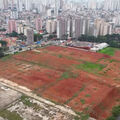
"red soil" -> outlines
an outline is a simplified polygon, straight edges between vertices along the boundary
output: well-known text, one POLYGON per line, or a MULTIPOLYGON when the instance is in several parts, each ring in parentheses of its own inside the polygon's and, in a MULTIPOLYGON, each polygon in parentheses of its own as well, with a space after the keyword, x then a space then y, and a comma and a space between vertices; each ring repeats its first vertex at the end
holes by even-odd
POLYGON ((120 74, 120 63, 115 61, 120 58, 119 57, 119 52, 116 52, 116 53, 115 57, 110 57, 106 55, 87 51, 79 50, 72 48, 66 48, 54 46, 50 46, 42 49, 36 49, 41 52, 38 53, 34 51, 29 51, 25 52, 15 55, 10 59, 5 61, 4 62, 0 60, 0 77, 5 78, 12 81, 17 83, 23 86, 25 86, 34 91, 38 94, 47 99, 66 104, 70 106, 77 111, 80 111, 85 109, 89 107, 90 109, 88 112, 94 117, 98 120, 104 120, 109 114, 110 116, 110 111, 114 105, 119 104, 120 104, 116 99, 120 99, 120 93, 118 89, 120 88, 120 80, 119 82, 120 74), (79 64, 80 64, 84 61, 93 62, 106 65, 106 69, 105 67, 104 70, 100 71, 99 75, 94 74, 79 70, 78 70, 73 66, 79 64), (67 79, 61 78, 63 79, 60 79, 64 72, 68 71, 67 72, 78 74, 77 75, 76 77, 71 77, 67 79), (116 60, 111 62, 111 61, 112 59, 116 60))
POLYGON ((120 104, 119 102, 120 98, 120 91, 114 88, 112 88, 111 91, 110 90, 108 94, 106 94, 106 95, 102 100, 93 110, 96 114, 91 113, 91 116, 97 118, 97 120, 100 120, 110 116, 110 112, 111 108, 112 107, 116 105, 120 104))
POLYGON ((92 52, 88 51, 80 50, 72 48, 66 48, 54 46, 50 46, 44 49, 51 51, 60 52, 61 53, 62 51, 63 54, 73 56, 75 58, 87 61, 94 62, 98 61, 99 59, 106 58, 110 58, 110 56, 99 53, 92 52))
POLYGON ((39 55, 32 51, 28 51, 30 52, 25 52, 22 54, 16 55, 13 57, 19 60, 23 60, 29 62, 33 62, 37 64, 39 64, 43 66, 44 66, 58 70, 64 71, 66 68, 73 64, 78 64, 78 62, 73 60, 71 60, 61 56, 61 58, 59 58, 59 53, 58 56, 54 56, 50 54, 40 53, 39 55))
POLYGON ((114 54, 113 59, 119 60, 120 62, 120 50, 118 50, 115 52, 115 56, 114 54))
POLYGON ((89 84, 89 83, 92 79, 85 76, 82 74, 79 78, 75 78, 71 79, 72 78, 68 79, 62 80, 57 83, 53 86, 48 89, 47 89, 41 94, 46 98, 48 98, 56 101, 62 103, 64 103, 68 100, 73 96, 74 96, 75 93, 79 92, 80 89, 88 84, 89 84), (89 81, 86 79, 87 78, 89 79, 89 81), (58 98, 59 96, 59 100, 58 98))

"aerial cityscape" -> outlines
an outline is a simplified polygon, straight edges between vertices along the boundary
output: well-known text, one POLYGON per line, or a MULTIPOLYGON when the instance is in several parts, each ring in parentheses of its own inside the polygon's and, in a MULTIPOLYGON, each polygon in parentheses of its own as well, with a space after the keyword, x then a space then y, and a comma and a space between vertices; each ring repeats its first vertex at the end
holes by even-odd
POLYGON ((0 0, 0 120, 120 120, 120 0, 0 0))

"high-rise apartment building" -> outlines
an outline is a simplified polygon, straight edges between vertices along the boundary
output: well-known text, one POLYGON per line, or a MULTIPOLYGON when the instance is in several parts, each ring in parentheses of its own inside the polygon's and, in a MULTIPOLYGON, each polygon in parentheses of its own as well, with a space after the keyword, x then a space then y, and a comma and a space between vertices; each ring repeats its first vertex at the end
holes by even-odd
POLYGON ((20 12, 22 12, 23 8, 23 4, 22 0, 17 0, 17 5, 19 13, 20 12))
POLYGON ((112 34, 112 25, 110 23, 106 22, 102 19, 97 19, 95 22, 95 36, 102 35, 112 34))
POLYGON ((74 22, 72 17, 70 17, 72 16, 68 17, 67 22, 67 33, 68 37, 73 37, 73 31, 74 33, 73 29, 74 25, 73 27, 74 22))
POLYGON ((27 29, 27 45, 33 45, 34 43, 34 31, 31 29, 27 29))
POLYGON ((8 3, 9 5, 8 0, 3 0, 3 7, 4 9, 8 9, 8 3))
POLYGON ((63 4, 63 0, 55 0, 55 7, 54 11, 56 12, 54 12, 56 16, 59 14, 59 10, 63 8, 64 2, 63 4))
POLYGON ((104 3, 104 8, 105 10, 109 10, 113 11, 116 10, 120 10, 120 0, 105 0, 104 3))
POLYGON ((40 18, 36 18, 35 22, 36 30, 38 31, 42 30, 42 19, 40 18))
POLYGON ((18 19, 18 13, 17 9, 12 9, 11 12, 11 16, 10 14, 11 19, 18 19))
POLYGON ((17 32, 17 28, 16 21, 14 20, 9 20, 8 23, 8 32, 11 33, 14 31, 17 32))
POLYGON ((63 18, 59 18, 57 21, 57 38, 61 38, 59 39, 65 38, 63 37, 68 35, 67 32, 67 19, 63 18))
POLYGON ((49 34, 51 34, 55 32, 56 32, 57 27, 57 23, 56 20, 47 20, 46 23, 46 29, 49 34))
POLYGON ((81 16, 80 18, 76 18, 75 21, 75 38, 76 38, 80 37, 83 33, 83 18, 81 16))
POLYGON ((96 9, 97 7, 97 1, 95 0, 89 0, 88 3, 88 8, 91 9, 96 9))
POLYGON ((31 0, 25 0, 25 9, 28 11, 30 11, 31 7, 31 0))

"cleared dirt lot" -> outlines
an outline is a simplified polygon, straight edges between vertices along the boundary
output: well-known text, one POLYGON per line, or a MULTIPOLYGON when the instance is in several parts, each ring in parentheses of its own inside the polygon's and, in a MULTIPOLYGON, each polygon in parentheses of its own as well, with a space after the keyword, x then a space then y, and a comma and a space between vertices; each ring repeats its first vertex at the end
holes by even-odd
POLYGON ((74 120, 74 118, 75 116, 70 114, 66 112, 64 112, 60 109, 56 107, 42 102, 34 99, 23 94, 5 86, 5 84, 0 83, 0 120, 74 120))
POLYGON ((4 108, 15 101, 21 97, 21 94, 4 86, 1 84, 0 85, 0 109, 3 109, 4 108))
POLYGON ((73 109, 78 112, 84 111, 84 112, 89 114, 99 120, 103 120, 110 115, 111 108, 115 105, 120 104, 120 82, 119 78, 120 72, 120 61, 113 56, 103 55, 105 54, 91 52, 70 48, 66 48, 55 46, 49 46, 45 48, 39 48, 35 51, 29 51, 17 54, 16 55, 7 57, 0 60, 0 77, 4 78, 17 83, 22 86, 25 86, 30 89, 35 93, 40 96, 44 98, 59 104, 63 104, 68 105, 73 109))

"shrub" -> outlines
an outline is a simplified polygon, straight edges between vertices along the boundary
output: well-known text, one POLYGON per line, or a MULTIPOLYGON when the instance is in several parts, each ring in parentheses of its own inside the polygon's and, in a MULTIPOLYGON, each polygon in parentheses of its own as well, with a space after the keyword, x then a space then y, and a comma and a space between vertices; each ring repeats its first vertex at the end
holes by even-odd
POLYGON ((112 112, 113 116, 116 117, 120 116, 120 105, 118 106, 113 107, 112 112))

